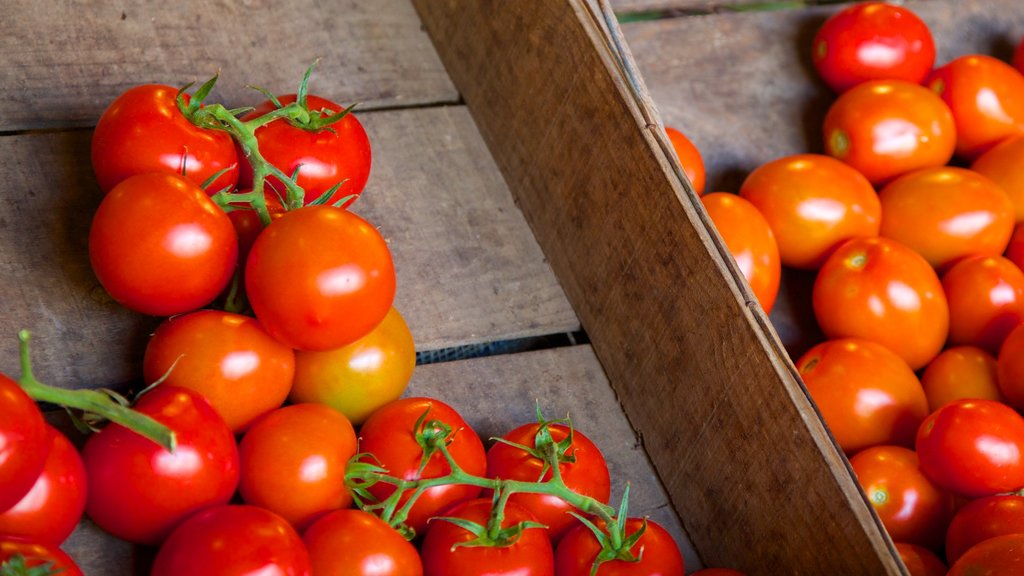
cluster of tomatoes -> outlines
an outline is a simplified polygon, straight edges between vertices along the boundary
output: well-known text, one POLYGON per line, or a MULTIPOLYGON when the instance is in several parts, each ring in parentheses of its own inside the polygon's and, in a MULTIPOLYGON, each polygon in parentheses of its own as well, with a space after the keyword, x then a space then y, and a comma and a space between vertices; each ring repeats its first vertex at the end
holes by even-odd
MULTIPOLYGON (((815 70, 836 95, 822 126, 824 154, 798 154, 769 161, 750 172, 736 194, 717 192, 701 196, 705 208, 765 311, 771 310, 778 293, 782 266, 813 271, 812 307, 824 339, 795 361, 810 394, 913 575, 947 574, 943 553, 953 575, 983 568, 1006 574, 1024 570, 1024 497, 1016 494, 1024 484, 1024 354, 1024 41, 1010 64, 986 54, 965 54, 936 68, 934 40, 927 25, 907 7, 879 2, 861 2, 835 12, 818 30, 811 49, 815 70)), ((669 135, 697 193, 703 194, 704 168, 696 147, 680 131, 669 129, 669 135)))

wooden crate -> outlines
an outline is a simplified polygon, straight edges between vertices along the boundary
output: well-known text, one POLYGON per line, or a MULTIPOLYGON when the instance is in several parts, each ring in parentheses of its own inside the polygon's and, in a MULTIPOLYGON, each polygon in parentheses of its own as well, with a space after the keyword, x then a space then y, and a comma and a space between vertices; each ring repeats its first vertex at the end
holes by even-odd
MULTIPOLYGON (((179 84, 222 72, 215 99, 236 106, 260 100, 243 86, 253 82, 279 93, 291 91, 307 64, 320 57, 312 91, 342 102, 357 101, 374 146, 374 165, 366 193, 353 208, 380 227, 395 254, 399 288, 396 301, 425 357, 490 347, 509 353, 418 366, 409 393, 436 395, 458 408, 485 437, 531 418, 535 397, 553 414, 567 413, 607 453, 617 494, 629 480, 634 511, 664 523, 680 542, 690 571, 704 564, 734 566, 755 574, 896 574, 904 570, 793 369, 781 331, 760 310, 667 150, 658 119, 690 128, 709 159, 712 186, 724 185, 762 161, 805 146, 811 137, 794 132, 824 99, 799 50, 831 8, 674 18, 621 27, 642 76, 631 81, 612 39, 621 30, 585 0, 391 0, 287 3, 159 2, 42 5, 28 0, 8 0, 0 29, 0 147, 5 153, 7 216, 0 216, 0 335, 0 371, 17 374, 15 330, 26 326, 35 332, 36 374, 47 382, 70 387, 138 387, 144 338, 157 322, 122 310, 106 298, 90 271, 85 251, 89 219, 100 199, 88 162, 89 131, 108 102, 131 85, 147 82, 179 84), (794 90, 805 98, 796 123, 790 122, 794 90)), ((152 551, 116 541, 85 520, 65 546, 90 574, 142 574, 152 551)), ((930 1, 921 14, 969 46, 970 33, 950 31, 959 5, 975 16, 970 29, 1012 31, 1003 14, 986 16, 979 2, 930 1)))

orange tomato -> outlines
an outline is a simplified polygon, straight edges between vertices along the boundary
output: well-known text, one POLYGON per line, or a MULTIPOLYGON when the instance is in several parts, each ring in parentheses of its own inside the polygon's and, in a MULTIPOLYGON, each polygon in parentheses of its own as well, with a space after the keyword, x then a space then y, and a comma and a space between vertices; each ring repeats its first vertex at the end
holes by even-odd
POLYGON ((997 379, 996 359, 992 354, 975 346, 955 346, 944 350, 927 365, 921 376, 921 382, 928 400, 929 409, 933 412, 948 402, 963 399, 982 399, 1004 401, 997 379))
POLYGON ((1008 64, 991 56, 975 54, 961 56, 934 70, 924 82, 950 107, 956 126, 956 154, 962 158, 970 160, 1005 138, 1024 133, 1024 75, 1008 64))
POLYGON ((987 177, 1004 189, 1013 204, 1015 221, 1020 222, 1024 221, 1024 137, 1015 136, 1001 142, 979 156, 971 165, 971 169, 987 177))
POLYGON ((703 196, 706 178, 705 166, 699 150, 687 136, 677 129, 670 127, 666 127, 666 132, 683 169, 698 196, 703 196))
POLYGON ((827 156, 815 154, 799 154, 773 160, 758 167, 747 176, 740 189, 740 195, 754 205, 764 216, 775 235, 782 263, 786 266, 805 269, 817 269, 836 246, 846 239, 861 236, 877 236, 880 224, 881 210, 877 194, 864 176, 846 164, 827 156))
POLYGON ((941 279, 950 310, 949 342, 953 344, 973 344, 995 354, 1010 331, 1024 320, 1024 273, 1011 261, 1001 256, 991 256, 977 255, 960 260, 947 271, 941 279))
POLYGON ((824 123, 824 141, 826 153, 845 162, 864 174, 872 184, 882 184, 902 174, 920 168, 945 165, 952 157, 956 143, 956 128, 950 108, 938 95, 919 85, 897 80, 882 80, 862 83, 845 92, 836 99, 828 111, 824 123))
POLYGON ((967 169, 944 166, 918 170, 901 176, 884 187, 879 193, 882 209, 880 235, 899 241, 922 255, 934 268, 943 269, 958 259, 975 254, 1001 254, 1007 246, 1014 227, 1013 204, 999 185, 986 177, 967 169))
POLYGON ((874 341, 886 346, 902 358, 915 370, 923 367, 939 353, 947 339, 949 323, 948 305, 939 278, 934 270, 922 256, 897 241, 881 237, 852 239, 840 246, 820 268, 812 289, 812 303, 815 317, 824 334, 829 338, 856 337, 874 341))
POLYGON ((1006 398, 1006 403, 1019 410, 1024 409, 1024 323, 1012 330, 1003 342, 997 357, 997 378, 1000 389, 1006 398))
POLYGON ((858 338, 845 338, 826 341, 811 348, 797 361, 796 366, 825 423, 844 452, 851 455, 871 446, 884 445, 913 446, 917 429, 928 413, 927 400, 917 376, 901 358, 880 344, 858 338))
POLYGON ((755 206, 746 200, 736 195, 723 192, 715 192, 702 197, 702 202, 712 221, 747 281, 753 293, 766 313, 771 311, 779 289, 781 266, 778 248, 772 231, 768 223, 755 206))

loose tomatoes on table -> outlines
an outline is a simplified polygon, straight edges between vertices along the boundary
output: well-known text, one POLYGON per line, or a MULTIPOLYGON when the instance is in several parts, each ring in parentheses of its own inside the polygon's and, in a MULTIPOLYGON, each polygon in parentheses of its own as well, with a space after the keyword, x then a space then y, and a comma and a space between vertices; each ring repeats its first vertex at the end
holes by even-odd
MULTIPOLYGON (((614 560, 602 562, 596 572, 596 576, 684 576, 684 560, 671 534, 656 522, 646 519, 646 526, 643 533, 628 551, 635 557, 639 557, 639 561, 614 560)), ((569 531, 558 544, 555 551, 555 576, 593 576, 592 567, 601 551, 601 547, 595 535, 587 526, 579 525, 569 531)), ((644 525, 644 520, 639 518, 628 518, 625 524, 626 536, 633 534, 644 525)))
POLYGON ((14 380, 0 373, 0 413, 3 417, 0 421, 0 511, 6 510, 20 501, 34 485, 46 462, 51 443, 46 423, 39 409, 35 403, 14 380))
POLYGON ((418 550, 398 532, 376 516, 360 509, 343 509, 331 512, 319 518, 303 532, 302 537, 310 556, 313 573, 319 576, 423 576, 423 567, 418 550))

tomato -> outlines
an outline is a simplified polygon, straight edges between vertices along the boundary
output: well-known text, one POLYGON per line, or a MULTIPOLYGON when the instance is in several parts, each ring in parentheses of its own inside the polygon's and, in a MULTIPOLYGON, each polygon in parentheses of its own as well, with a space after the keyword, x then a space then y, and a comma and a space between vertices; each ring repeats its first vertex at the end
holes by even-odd
MULTIPOLYGON (((334 203, 346 197, 360 195, 369 177, 372 156, 369 138, 362 125, 353 113, 347 113, 345 117, 326 128, 315 131, 309 131, 292 124, 285 119, 278 119, 256 129, 255 133, 260 153, 266 160, 290 177, 297 173, 296 182, 305 192, 305 205, 315 200, 337 184, 342 183, 339 189, 331 195, 329 202, 334 203)), ((344 110, 341 106, 319 96, 307 95, 308 109, 317 116, 323 116, 322 111, 336 113, 344 110)), ((244 116, 242 120, 249 120, 275 110, 275 104, 269 99, 244 116)), ((244 162, 239 187, 252 189, 252 168, 244 162)), ((284 195, 285 185, 275 177, 269 177, 266 185, 284 195)), ((281 104, 285 106, 296 101, 296 94, 278 97, 281 104)), ((354 201, 354 197, 345 202, 346 207, 354 201)))
POLYGON ((975 54, 961 56, 934 70, 924 83, 941 97, 951 110, 956 123, 956 154, 962 158, 971 160, 1005 138, 1024 133, 1024 76, 1011 66, 996 58, 986 55, 975 54))
POLYGON ((1014 216, 1015 222, 1024 222, 1024 136, 1014 136, 1006 139, 997 144, 976 158, 970 168, 974 171, 990 179, 998 185, 1006 192, 1014 207, 1014 216))
MULTIPOLYGON (((502 436, 505 441, 532 449, 539 453, 532 453, 504 442, 496 442, 487 452, 487 475, 492 478, 533 482, 551 480, 552 472, 544 455, 550 449, 558 450, 559 444, 570 436, 570 427, 557 423, 547 426, 548 434, 540 434, 542 426, 538 423, 529 423, 518 427, 502 436)), ((606 462, 598 447, 585 435, 577 430, 571 430, 571 444, 558 453, 575 461, 560 461, 558 467, 562 480, 569 489, 607 504, 611 493, 610 476, 606 462)), ((578 521, 569 512, 579 513, 576 509, 560 498, 539 494, 517 493, 509 496, 509 501, 520 505, 531 513, 537 521, 547 526, 550 538, 556 541, 578 521)))
POLYGON ((301 350, 332 350, 351 343, 366 335, 382 321, 392 306, 396 283, 394 265, 386 241, 370 223, 351 212, 330 206, 309 206, 290 211, 267 227, 257 238, 251 249, 245 270, 245 288, 256 317, 270 334, 290 347, 301 350))
POLYGON ((51 443, 43 416, 36 404, 15 381, 0 373, 0 413, 3 417, 0 421, 0 511, 6 510, 18 503, 32 488, 45 465, 49 448, 51 443))
POLYGON ((954 510, 954 500, 952 495, 937 486, 920 471, 918 457, 912 450, 899 446, 874 446, 858 452, 850 458, 850 464, 860 485, 891 538, 896 541, 918 544, 934 550, 940 548, 954 510))
MULTIPOLYGON (((93 169, 102 191, 108 192, 117 184, 133 175, 156 172, 184 175, 198 187, 218 172, 225 171, 208 187, 211 193, 233 186, 238 179, 239 164, 233 139, 227 132, 197 127, 181 113, 175 101, 178 90, 166 85, 149 84, 134 87, 119 95, 101 115, 92 136, 91 155, 93 169)), ((183 98, 187 104, 191 98, 186 93, 183 98)))
POLYGON ((947 567, 936 554, 927 548, 915 544, 896 542, 895 547, 901 559, 909 572, 909 576, 945 576, 947 571, 947 567))
POLYGON ((417 549, 398 532, 373 514, 357 509, 342 509, 325 514, 306 529, 302 537, 310 556, 313 573, 319 576, 423 576, 422 563, 417 549))
POLYGON ((741 197, 730 193, 716 192, 702 197, 702 202, 708 214, 765 313, 770 313, 778 292, 781 273, 781 264, 778 247, 773 233, 767 221, 753 204, 741 197))
POLYGON ((185 387, 200 393, 208 400, 235 433, 242 432, 258 417, 280 406, 288 396, 295 370, 295 352, 267 334, 255 319, 237 314, 213 310, 202 310, 165 320, 156 330, 148 341, 143 362, 143 372, 146 382, 154 382, 166 376, 162 384, 185 387))
POLYGON ((928 413, 927 401, 917 377, 901 358, 880 344, 865 340, 848 338, 823 342, 813 347, 797 360, 796 367, 808 391, 841 449, 849 455, 872 446, 887 444, 912 447, 917 429, 928 413))
POLYGON ((87 439, 82 454, 88 477, 87 513, 97 525, 113 535, 133 543, 154 544, 160 542, 179 522, 200 509, 228 502, 237 487, 239 474, 239 459, 234 437, 224 421, 202 396, 189 389, 160 385, 143 395, 134 408, 169 427, 177 436, 177 445, 173 454, 133 431, 112 423, 87 439))
POLYGON ((154 561, 150 576, 179 576, 185 574, 192 576, 311 576, 310 557, 299 535, 286 521, 270 511, 258 507, 243 505, 220 505, 198 512, 180 524, 161 545, 154 561))
POLYGON ((1000 401, 1004 400, 998 385, 996 363, 995 357, 983 349, 970 345, 950 347, 944 350, 927 365, 921 376, 921 382, 928 400, 929 410, 933 412, 943 405, 954 400, 975 398, 1000 401))
POLYGON ((997 380, 1000 390, 1005 396, 1008 404, 1019 409, 1024 409, 1024 326, 1018 325, 1009 334, 1004 341, 997 356, 997 380))
POLYGON ((909 248, 894 240, 880 237, 852 239, 840 246, 821 267, 813 285, 812 300, 814 315, 827 338, 858 337, 878 342, 902 357, 913 370, 921 369, 940 352, 947 338, 949 323, 948 305, 938 276, 925 259, 909 248))
POLYGON ((381 323, 359 340, 335 350, 297 352, 295 376, 289 396, 292 402, 316 402, 328 405, 342 413, 355 425, 362 424, 372 412, 384 405, 399 398, 408 386, 416 364, 414 340, 401 314, 393 306, 381 323))
POLYGON ((896 240, 919 253, 935 268, 944 270, 957 260, 974 254, 997 255, 1004 251, 1009 241, 1014 225, 1013 205, 1008 196, 995 182, 970 170, 954 167, 935 167, 918 170, 902 175, 884 187, 879 193, 882 211, 880 235, 896 240))
POLYGON ((1015 228, 1004 254, 1006 258, 1010 260, 1024 271, 1024 223, 1018 223, 1015 228))
MULTIPOLYGON (((359 451, 371 455, 365 460, 378 464, 387 470, 389 475, 407 480, 442 477, 452 472, 442 453, 434 453, 420 471, 423 451, 416 437, 434 419, 444 423, 452 430, 447 448, 455 462, 467 473, 482 477, 486 472, 486 455, 481 439, 454 408, 437 399, 414 397, 394 401, 375 411, 362 425, 359 435, 360 439, 359 451), (425 414, 425 420, 416 428, 417 421, 425 414)), ((449 484, 429 488, 415 501, 405 523, 419 534, 423 534, 429 518, 436 516, 458 502, 475 498, 480 494, 480 489, 474 486, 449 484)), ((372 495, 382 500, 394 492, 394 486, 379 482, 370 488, 372 495)), ((403 495, 402 504, 408 500, 403 495)))
POLYGON ((974 546, 962 555, 958 561, 951 566, 947 576, 1000 576, 1024 573, 1024 534, 1008 534, 986 540, 974 546))
POLYGON ((946 536, 946 557, 949 563, 954 563, 972 546, 990 538, 1006 534, 1024 533, 1024 496, 1013 494, 988 496, 971 501, 958 510, 948 528, 946 536))
MULTIPOLYGON (((472 532, 440 517, 432 520, 421 545, 421 553, 425 576, 554 576, 552 545, 546 531, 540 528, 526 528, 510 544, 499 546, 469 546, 464 544, 476 538, 472 532)), ((461 502, 446 512, 443 516, 468 520, 486 527, 492 508, 491 500, 482 498, 461 502)), ((505 507, 501 528, 507 528, 519 523, 536 521, 528 511, 510 502, 505 507)))
POLYGON ((60 432, 47 424, 49 438, 51 443, 45 465, 32 488, 18 503, 0 514, 0 534, 18 536, 59 545, 70 535, 80 520, 85 509, 87 476, 82 459, 74 445, 60 432))
MULTIPOLYGON (((595 576, 684 576, 684 564, 682 556, 672 536, 660 525, 648 519, 645 531, 630 551, 635 557, 640 556, 639 562, 629 562, 621 560, 614 560, 601 563, 595 576)), ((593 564, 600 550, 600 545, 591 530, 583 525, 577 525, 564 536, 557 546, 555 552, 555 576, 590 576, 593 564)), ((626 534, 633 534, 642 526, 643 520, 639 518, 629 518, 626 522, 626 534)))
POLYGON ((807 269, 817 269, 837 245, 851 237, 877 236, 881 218, 879 200, 873 188, 864 176, 844 163, 824 155, 812 154, 800 154, 772 160, 758 167, 747 176, 740 189, 740 196, 749 201, 764 215, 776 239, 782 264, 786 266, 807 269))
POLYGON ((103 199, 93 219, 89 237, 89 256, 95 275, 112 298, 131 310, 155 316, 167 316, 196 310, 215 299, 230 281, 236 263, 238 246, 236 235, 229 218, 198 186, 175 174, 148 173, 130 177, 119 184, 103 199))
POLYGON ((826 153, 845 162, 859 171, 874 185, 882 184, 904 173, 921 168, 946 165, 952 157, 956 143, 956 125, 950 108, 937 94, 920 85, 898 80, 881 80, 862 83, 845 92, 834 101, 826 115, 823 127, 826 153))
POLYGON ((352 505, 352 498, 345 486, 345 468, 348 461, 356 452, 356 436, 352 424, 340 413, 325 405, 307 403, 291 405, 275 410, 256 421, 239 443, 241 470, 239 490, 244 502, 273 510, 300 530, 324 512, 352 505))
MULTIPOLYGON (((228 212, 228 216, 234 226, 238 239, 239 246, 238 261, 243 267, 253 244, 258 236, 264 230, 264 225, 256 211, 248 207, 242 207, 228 212)), ((279 218, 286 212, 276 194, 265 194, 265 201, 271 220, 279 218)))
POLYGON ((672 127, 666 127, 665 129, 678 159, 697 196, 703 196, 706 182, 706 174, 704 162, 699 150, 693 142, 682 132, 672 127))
POLYGON ((998 353, 1000 346, 1011 330, 1024 321, 1024 273, 1012 261, 997 255, 977 255, 964 258, 951 267, 942 277, 942 283, 950 309, 949 343, 954 344, 969 344, 978 346, 993 354, 998 353))
POLYGON ((988 400, 971 399, 951 402, 929 415, 921 425, 917 435, 916 447, 922 471, 934 482, 957 495, 969 498, 977 498, 1003 492, 1011 492, 1024 487, 1024 419, 1006 404, 988 400))
MULTIPOLYGON (((44 571, 43 574, 58 574, 62 576, 83 576, 83 572, 71 557, 54 543, 40 542, 28 539, 5 535, 0 537, 0 573, 8 574, 7 570, 16 575, 26 573, 15 569, 17 563, 22 562, 24 568, 39 570, 43 567, 48 565, 50 571, 44 571)), ((31 575, 35 572, 27 572, 31 575)))

